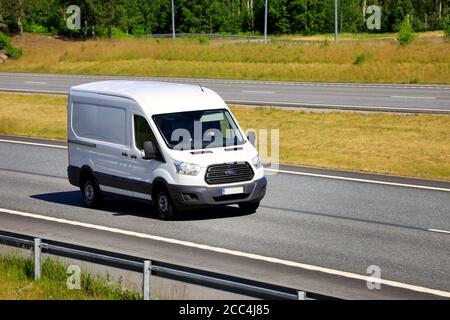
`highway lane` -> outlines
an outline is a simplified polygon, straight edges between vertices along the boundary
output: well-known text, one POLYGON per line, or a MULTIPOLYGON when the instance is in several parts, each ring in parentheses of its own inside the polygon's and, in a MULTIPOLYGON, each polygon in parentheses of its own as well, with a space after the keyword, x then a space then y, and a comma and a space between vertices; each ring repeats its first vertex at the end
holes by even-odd
POLYGON ((41 92, 61 94, 66 94, 70 87, 81 83, 111 79, 142 79, 196 84, 204 86, 216 91, 229 103, 253 105, 266 105, 328 109, 383 111, 439 113, 450 114, 450 86, 440 85, 427 85, 351 84, 286 82, 208 79, 184 78, 129 77, 68 75, 17 73, 0 73, 0 91, 12 91, 41 92))
MULTIPOLYGON (((148 205, 127 200, 109 199, 102 210, 92 210, 83 208, 79 191, 68 183, 66 176, 67 157, 66 150, 41 146, 22 145, 0 142, 0 207, 139 232, 208 245, 360 274, 364 275, 368 266, 377 264, 381 269, 383 278, 450 292, 450 234, 431 232, 427 229, 450 230, 450 192, 427 190, 289 174, 280 174, 269 176, 268 194, 257 213, 250 215, 241 215, 236 207, 190 212, 180 216, 178 220, 166 222, 157 220, 148 205)), ((271 278, 276 279, 281 276, 272 271, 271 278)), ((219 267, 222 261, 208 262, 219 267)), ((0 229, 4 218, 0 212, 0 229)), ((31 226, 23 226, 25 230, 32 230, 31 226)))

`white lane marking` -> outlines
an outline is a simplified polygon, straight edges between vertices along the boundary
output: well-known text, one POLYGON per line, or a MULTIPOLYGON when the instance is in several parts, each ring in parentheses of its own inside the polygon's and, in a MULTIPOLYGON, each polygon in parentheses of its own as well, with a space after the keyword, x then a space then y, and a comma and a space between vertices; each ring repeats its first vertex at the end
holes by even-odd
POLYGON ((333 179, 340 180, 344 180, 358 182, 377 184, 403 187, 423 189, 429 190, 442 191, 450 192, 450 188, 443 188, 427 186, 407 184, 390 182, 373 180, 355 178, 338 176, 318 174, 302 172, 292 171, 273 169, 265 169, 263 170, 267 171, 283 173, 290 174, 308 176, 316 177, 333 179))
POLYGON ((393 110, 397 111, 414 112, 423 112, 425 111, 432 112, 449 113, 450 111, 446 109, 420 108, 410 108, 400 107, 392 106, 394 107, 372 106, 348 105, 325 104, 294 102, 265 101, 238 100, 230 99, 225 99, 226 102, 230 104, 253 104, 258 105, 265 104, 263 105, 284 106, 289 106, 306 107, 304 108, 313 107, 321 107, 329 109, 335 108, 339 108, 351 110, 358 110, 356 109, 365 110, 376 110, 376 109, 389 111, 393 110))
POLYGON ((23 83, 28 84, 48 84, 48 82, 40 81, 26 81, 23 83))
MULTIPOLYGON (((306 108, 311 107, 322 107, 326 109, 340 108, 346 110, 365 110, 372 111, 377 109, 390 112, 410 112, 414 113, 427 112, 436 112, 445 114, 450 113, 450 111, 446 109, 420 108, 389 107, 377 106, 369 106, 347 105, 325 104, 294 102, 285 102, 263 101, 242 100, 228 99, 224 99, 225 102, 231 104, 255 105, 272 106, 281 106, 302 107, 306 108)), ((52 90, 22 89, 0 88, 0 91, 7 92, 29 93, 33 93, 55 95, 67 95, 69 90, 63 91, 52 90)), ((274 91, 269 93, 275 93, 274 91)))
POLYGON ((437 229, 428 229, 428 231, 440 233, 450 234, 450 231, 443 230, 437 229))
POLYGON ((68 94, 68 90, 64 91, 46 90, 30 89, 31 90, 25 89, 18 89, 4 88, 0 88, 0 91, 5 92, 9 92, 28 93, 46 94, 49 95, 66 95, 68 94))
POLYGON ((299 268, 314 271, 365 281, 376 281, 385 285, 425 293, 446 297, 450 297, 450 292, 443 291, 384 279, 375 280, 371 277, 364 275, 317 266, 291 261, 249 253, 228 249, 202 244, 147 234, 126 230, 70 220, 52 217, 15 210, 0 208, 0 212, 15 215, 55 222, 104 231, 163 242, 210 251, 257 260, 299 268))
MULTIPOLYGON (((387 185, 414 188, 430 190, 450 192, 450 188, 443 188, 427 186, 407 184, 398 183, 381 181, 355 178, 346 177, 329 175, 308 173, 307 172, 272 169, 265 168, 264 170, 274 172, 289 174, 308 176, 333 179, 369 183, 387 185)), ((57 148, 62 149, 67 149, 67 146, 51 145, 52 144, 37 143, 21 141, 4 139, 0 139, 0 142, 21 144, 28 145, 57 148)))
POLYGON ((29 145, 47 147, 63 149, 67 149, 67 146, 54 145, 41 143, 37 143, 24 141, 11 140, 5 139, 0 139, 0 142, 18 144, 29 145))
POLYGON ((99 75, 80 75, 33 73, 28 73, 0 72, 0 76, 5 76, 24 77, 51 78, 82 79, 128 79, 145 80, 168 81, 174 81, 195 83, 199 82, 212 83, 228 84, 232 85, 237 84, 248 84, 257 85, 264 84, 286 86, 301 86, 324 87, 343 87, 366 88, 417 89, 426 89, 449 90, 450 86, 446 85, 421 85, 387 84, 351 83, 338 83, 304 82, 292 82, 253 80, 238 80, 216 79, 194 78, 146 77, 138 77, 124 76, 120 77, 107 75, 97 76, 99 75))
POLYGON ((242 93, 254 93, 269 94, 273 94, 277 92, 273 91, 266 91, 250 90, 241 90, 242 93))
POLYGON ((425 97, 421 96, 423 97, 415 96, 391 96, 391 98, 402 99, 429 99, 434 100, 438 98, 435 97, 425 97))

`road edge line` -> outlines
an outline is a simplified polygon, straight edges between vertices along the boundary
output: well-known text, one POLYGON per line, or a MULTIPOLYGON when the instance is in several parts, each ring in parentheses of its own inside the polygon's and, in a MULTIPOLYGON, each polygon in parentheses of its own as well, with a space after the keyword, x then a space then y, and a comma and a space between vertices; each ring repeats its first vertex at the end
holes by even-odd
POLYGON ((413 285, 391 280, 381 279, 376 279, 372 277, 353 273, 291 261, 249 253, 202 244, 181 240, 152 235, 126 230, 70 220, 14 210, 4 208, 0 208, 0 212, 31 218, 49 221, 77 226, 120 234, 169 243, 199 249, 225 254, 278 264, 334 275, 368 282, 374 282, 393 287, 450 298, 450 292, 413 285))

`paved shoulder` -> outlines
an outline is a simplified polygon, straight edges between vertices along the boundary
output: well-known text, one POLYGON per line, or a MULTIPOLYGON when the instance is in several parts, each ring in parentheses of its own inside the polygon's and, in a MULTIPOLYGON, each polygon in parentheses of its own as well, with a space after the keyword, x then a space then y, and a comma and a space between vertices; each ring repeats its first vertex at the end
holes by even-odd
POLYGON ((232 80, 220 79, 140 77, 79 75, 20 73, 0 73, 0 91, 23 92, 34 92, 60 94, 67 94, 69 87, 88 82, 112 79, 131 79, 164 81, 196 84, 211 88, 219 93, 227 103, 250 105, 279 106, 296 108, 298 107, 316 109, 333 109, 365 111, 450 114, 450 85, 411 85, 387 84, 318 83, 269 81, 232 80))

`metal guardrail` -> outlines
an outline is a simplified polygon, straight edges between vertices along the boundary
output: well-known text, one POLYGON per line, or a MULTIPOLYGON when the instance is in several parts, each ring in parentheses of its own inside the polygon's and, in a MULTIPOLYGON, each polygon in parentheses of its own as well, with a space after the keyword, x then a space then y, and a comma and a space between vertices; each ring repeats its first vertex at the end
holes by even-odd
MULTIPOLYGON (((243 39, 258 39, 263 40, 264 38, 263 36, 255 35, 233 35, 221 34, 199 33, 176 33, 175 36, 178 37, 197 37, 218 38, 243 39)), ((174 37, 172 33, 168 33, 164 34, 147 34, 143 35, 143 37, 152 38, 170 38, 174 37)))
POLYGON ((133 256, 125 255, 107 251, 54 241, 42 239, 20 234, 12 233, 5 231, 0 231, 0 244, 8 245, 25 249, 30 249, 34 251, 34 275, 36 280, 41 278, 42 270, 42 253, 85 261, 97 264, 110 266, 143 274, 142 294, 143 300, 149 300, 151 296, 151 275, 198 285, 257 298, 268 299, 306 300, 327 299, 336 299, 331 297, 256 281, 180 266, 133 256))

